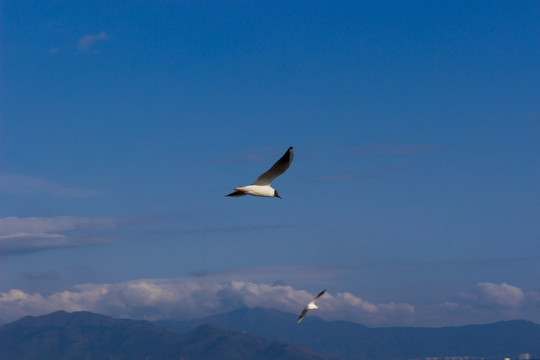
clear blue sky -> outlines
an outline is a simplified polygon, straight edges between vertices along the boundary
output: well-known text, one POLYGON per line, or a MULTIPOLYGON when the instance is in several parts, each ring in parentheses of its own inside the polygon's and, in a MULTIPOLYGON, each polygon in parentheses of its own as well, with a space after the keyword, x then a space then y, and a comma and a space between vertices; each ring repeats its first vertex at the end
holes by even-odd
POLYGON ((540 3, 533 1, 231 2, 188 1, 86 2, 2 1, 0 165, 0 322, 61 309, 95 311, 115 316, 139 318, 196 317, 248 306, 264 306, 292 312, 300 311, 311 296, 326 287, 329 294, 319 300, 319 316, 331 320, 347 318, 371 326, 404 325, 448 325, 518 318, 540 321, 540 3), (235 185, 247 185, 276 161, 292 145, 296 154, 291 168, 273 183, 284 200, 261 198, 225 198, 235 185))

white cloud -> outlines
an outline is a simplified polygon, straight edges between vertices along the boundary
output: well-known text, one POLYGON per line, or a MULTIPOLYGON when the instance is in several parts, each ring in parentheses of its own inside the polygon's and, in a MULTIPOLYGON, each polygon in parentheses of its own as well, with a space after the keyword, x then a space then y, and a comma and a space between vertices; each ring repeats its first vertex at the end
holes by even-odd
MULTIPOLYGON (((297 315, 322 287, 316 286, 312 293, 298 286, 274 280, 294 268, 272 268, 246 269, 197 277, 187 277, 164 279, 142 279, 112 284, 83 284, 53 293, 28 293, 14 289, 0 294, 0 322, 11 321, 26 315, 39 315, 62 309, 69 311, 85 310, 117 317, 154 320, 171 318, 185 320, 231 311, 243 307, 267 307, 297 315)), ((348 291, 336 292, 329 291, 317 301, 321 310, 308 314, 328 320, 347 320, 370 326, 442 326, 492 322, 521 318, 538 322, 538 292, 524 291, 508 284, 478 283, 467 297, 461 297, 459 301, 448 301, 436 306, 427 305, 417 308, 411 304, 392 301, 374 302, 348 291)), ((289 280, 301 282, 317 269, 309 268, 304 273, 299 269, 299 278, 289 280)), ((319 274, 325 274, 324 270, 320 269, 319 274)))
POLYGON ((0 192, 18 195, 33 194, 45 194, 53 196, 69 198, 82 198, 103 195, 100 191, 93 189, 88 189, 73 187, 68 187, 35 177, 23 175, 2 173, 0 175, 2 183, 0 190, 0 192))
POLYGON ((429 316, 434 323, 438 325, 446 325, 450 324, 457 325, 475 323, 486 323, 504 320, 519 319, 524 319, 538 322, 540 319, 538 311, 538 302, 540 299, 537 292, 531 290, 525 291, 518 287, 503 283, 499 284, 488 282, 482 282, 476 284, 470 291, 458 293, 458 298, 453 301, 447 301, 439 305, 435 312, 429 312, 429 316))
POLYGON ((517 307, 524 301, 525 297, 523 292, 520 288, 504 283, 499 285, 489 282, 477 283, 477 289, 480 296, 480 300, 484 303, 490 305, 494 305, 506 307, 517 307))
POLYGON ((10 217, 0 218, 0 235, 15 233, 30 233, 34 234, 39 233, 47 233, 65 231, 77 229, 84 229, 98 226, 102 227, 106 226, 110 227, 116 224, 118 220, 114 218, 98 218, 84 217, 62 216, 56 217, 10 217))
MULTIPOLYGON (((210 277, 201 278, 143 279, 114 284, 88 284, 76 286, 68 290, 57 292, 47 296, 37 293, 31 294, 18 290, 0 293, 0 321, 5 322, 14 320, 22 316, 43 314, 62 309, 69 311, 86 310, 117 317, 142 318, 151 320, 170 318, 185 319, 201 317, 222 312, 231 311, 240 307, 262 307, 273 308, 287 312, 298 313, 312 298, 314 294, 285 285, 276 285, 243 281, 216 281, 210 277)), ((381 325, 395 323, 398 318, 400 322, 405 317, 414 315, 414 308, 408 304, 374 304, 346 292, 333 295, 327 292, 318 302, 321 312, 316 314, 329 320, 346 319, 370 325, 381 325)))
POLYGON ((335 311, 344 315, 352 321, 357 321, 365 325, 382 326, 394 325, 397 323, 404 325, 413 323, 415 316, 415 310, 414 306, 406 303, 380 303, 378 304, 369 302, 348 292, 337 293, 332 305, 336 306, 335 311))
POLYGON ((78 40, 77 47, 79 51, 84 51, 88 50, 97 42, 106 40, 109 38, 105 31, 101 31, 100 33, 96 34, 88 34, 84 36, 78 40))
POLYGON ((23 253, 54 248, 80 246, 109 242, 109 240, 98 235, 94 234, 95 231, 113 227, 117 224, 118 219, 112 218, 97 218, 79 217, 61 216, 59 217, 29 217, 25 218, 13 217, 0 218, 0 254, 12 254, 23 253))

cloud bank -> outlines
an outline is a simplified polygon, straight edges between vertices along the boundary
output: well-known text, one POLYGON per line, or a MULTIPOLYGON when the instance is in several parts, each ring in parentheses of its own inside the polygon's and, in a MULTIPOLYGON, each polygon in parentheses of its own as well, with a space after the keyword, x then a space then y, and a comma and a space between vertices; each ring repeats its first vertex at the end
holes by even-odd
MULTIPOLYGON (((16 288, 0 293, 0 323, 10 322, 27 315, 40 315, 59 310, 74 311, 90 311, 120 318, 145 319, 149 320, 168 319, 187 320, 235 310, 242 307, 263 307, 298 314, 315 294, 301 288, 260 276, 266 269, 260 268, 261 273, 256 274, 246 271, 191 277, 156 279, 141 279, 111 284, 81 284, 55 293, 26 292, 16 288)), ((317 301, 321 311, 311 314, 329 321, 338 320, 347 320, 374 327, 383 326, 444 326, 494 322, 502 320, 523 319, 539 322, 538 311, 540 304, 540 292, 532 290, 526 291, 506 283, 498 284, 485 282, 476 284, 470 292, 459 294, 459 301, 447 301, 439 305, 423 305, 419 307, 408 303, 390 301, 381 303, 373 302, 347 291, 328 292, 317 301)))
POLYGON ((28 217, 24 218, 16 217, 12 217, 0 218, 0 255, 12 255, 57 248, 80 246, 98 244, 112 241, 100 235, 100 231, 113 227, 118 223, 118 219, 112 218, 95 218, 81 217, 62 216, 58 217, 28 217))
POLYGON ((461 292, 457 301, 448 301, 440 304, 441 316, 452 319, 457 324, 462 324, 474 322, 478 323, 498 321, 502 320, 521 319, 531 320, 536 322, 540 321, 538 314, 538 306, 540 306, 540 293, 533 290, 525 291, 518 287, 505 283, 497 284, 489 282, 482 282, 476 284, 469 292, 461 292))
MULTIPOLYGON (((116 317, 155 320, 172 318, 177 319, 191 319, 234 310, 241 307, 265 307, 298 314, 312 298, 314 294, 285 285, 239 281, 217 281, 211 278, 175 278, 173 279, 143 279, 114 284, 84 284, 48 295, 37 293, 28 293, 15 289, 0 293, 0 322, 7 322, 15 320, 23 316, 44 314, 58 310, 75 311, 86 310, 116 317)), ((414 307, 408 304, 391 303, 387 304, 374 304, 347 292, 335 294, 328 293, 318 301, 322 313, 316 314, 329 320, 340 319, 348 319, 370 325, 383 325, 396 322, 396 317, 404 321, 414 315, 414 307)))
POLYGON ((17 195, 36 194, 46 194, 52 196, 68 198, 83 198, 104 195, 100 191, 93 189, 87 189, 75 187, 68 187, 55 183, 51 182, 35 177, 23 175, 2 173, 0 176, 2 184, 0 192, 17 195))

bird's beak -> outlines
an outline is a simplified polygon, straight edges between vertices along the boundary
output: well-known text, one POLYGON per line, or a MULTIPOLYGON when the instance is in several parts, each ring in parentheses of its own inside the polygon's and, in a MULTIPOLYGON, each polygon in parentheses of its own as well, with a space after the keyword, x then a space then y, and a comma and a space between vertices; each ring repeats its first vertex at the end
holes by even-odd
POLYGON ((282 199, 280 195, 276 194, 276 196, 280 199, 282 199))

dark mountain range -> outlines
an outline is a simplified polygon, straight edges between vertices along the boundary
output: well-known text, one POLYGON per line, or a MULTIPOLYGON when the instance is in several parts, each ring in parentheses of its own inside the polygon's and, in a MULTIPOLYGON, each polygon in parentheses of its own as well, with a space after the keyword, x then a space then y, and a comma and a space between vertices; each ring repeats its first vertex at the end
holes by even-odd
POLYGON ((159 321, 158 323, 179 331, 187 331, 202 324, 212 324, 225 329, 253 333, 266 338, 287 341, 307 347, 321 353, 345 359, 420 359, 428 357, 459 356, 482 357, 490 359, 517 358, 520 353, 528 353, 537 358, 540 354, 540 325, 523 320, 507 321, 483 325, 472 325, 453 327, 429 328, 396 327, 384 328, 369 328, 355 323, 343 321, 327 322, 313 315, 306 317, 300 325, 295 324, 297 315, 285 313, 274 310, 258 308, 252 309, 243 308, 239 310, 192 321, 159 321))
POLYGON ((201 326, 183 334, 165 327, 146 321, 122 320, 87 312, 69 313, 61 311, 44 316, 27 317, 0 327, 0 360, 19 359, 31 360, 62 359, 78 360, 87 359, 109 360, 124 359, 181 359, 185 360, 240 359, 314 360, 331 359, 300 346, 285 342, 268 340, 252 334, 224 330, 212 325, 201 326))

